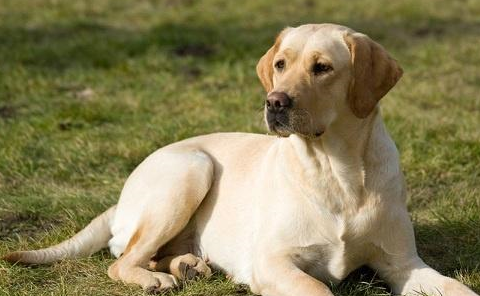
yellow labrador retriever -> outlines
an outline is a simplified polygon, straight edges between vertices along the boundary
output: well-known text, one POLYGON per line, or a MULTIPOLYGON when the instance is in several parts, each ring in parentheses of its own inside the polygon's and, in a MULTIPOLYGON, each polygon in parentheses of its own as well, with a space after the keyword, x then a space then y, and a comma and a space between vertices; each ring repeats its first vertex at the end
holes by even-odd
POLYGON ((257 72, 268 94, 265 105, 265 118, 269 129, 281 137, 240 133, 225 133, 200 136, 169 145, 155 152, 139 165, 127 180, 118 203, 94 220, 74 237, 53 247, 35 251, 14 252, 4 257, 8 262, 47 263, 66 258, 87 256, 107 246, 118 259, 108 270, 110 278, 140 285, 149 292, 157 292, 176 286, 178 280, 212 273, 207 264, 230 275, 236 282, 248 284, 253 292, 267 296, 325 296, 333 294, 325 283, 341 281, 353 270, 364 264, 372 267, 389 283, 395 293, 412 294, 423 291, 432 295, 457 296, 479 296, 456 280, 443 276, 425 264, 417 255, 412 226, 405 204, 405 187, 397 150, 384 125, 376 103, 397 83, 403 71, 383 48, 368 37, 345 27, 331 24, 320 24, 285 29, 257 65, 257 72))

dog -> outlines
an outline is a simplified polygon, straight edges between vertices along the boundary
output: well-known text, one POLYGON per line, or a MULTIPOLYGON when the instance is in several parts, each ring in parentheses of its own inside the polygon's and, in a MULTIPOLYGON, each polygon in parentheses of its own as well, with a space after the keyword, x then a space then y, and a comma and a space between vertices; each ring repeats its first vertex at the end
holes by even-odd
POLYGON ((75 258, 87 256, 107 246, 118 259, 109 267, 108 274, 112 279, 140 285, 148 292, 160 292, 177 286, 178 281, 211 274, 210 267, 224 272, 236 282, 247 284, 253 293, 268 296, 328 296, 333 295, 326 283, 338 283, 352 271, 363 265, 371 266, 391 287, 393 292, 408 295, 423 292, 433 295, 454 296, 479 296, 456 280, 443 276, 425 264, 417 254, 412 226, 406 206, 406 192, 397 149, 383 123, 378 103, 402 76, 402 69, 383 47, 365 35, 343 26, 332 24, 310 24, 283 30, 257 65, 257 73, 268 95, 265 102, 265 122, 273 135, 238 133, 220 133, 194 137, 163 147, 149 156, 135 169, 126 182, 117 205, 110 208, 73 237, 55 246, 41 250, 13 252, 4 257, 6 261, 25 263, 49 263, 66 258, 75 258))

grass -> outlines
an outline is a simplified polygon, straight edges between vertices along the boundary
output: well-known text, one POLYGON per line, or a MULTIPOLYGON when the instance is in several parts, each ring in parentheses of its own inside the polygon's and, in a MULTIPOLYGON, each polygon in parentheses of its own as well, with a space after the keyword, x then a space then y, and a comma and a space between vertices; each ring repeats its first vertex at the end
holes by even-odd
MULTIPOLYGON (((285 26, 311 22, 332 22, 344 24, 369 35, 382 44, 399 60, 405 71, 403 79, 383 101, 382 108, 387 125, 401 152, 401 159, 409 187, 409 206, 414 221, 420 254, 430 265, 480 291, 480 76, 479 63, 480 3, 476 1, 425 0, 379 1, 315 1, 309 0, 267 1, 117 0, 64 1, 52 0, 0 0, 0 255, 13 250, 43 247, 59 242, 81 229, 91 219, 116 201, 125 178, 141 160, 158 147, 191 136, 219 131, 265 132, 260 111, 264 96, 254 70, 257 60, 271 44, 275 34, 285 26)), ((0 295, 143 295, 139 288, 110 281, 105 272, 113 259, 106 251, 88 258, 61 262, 51 266, 21 267, 0 262, 0 295)), ((384 285, 371 271, 359 270, 334 289, 336 295, 390 295, 384 285)), ((191 283, 169 295, 251 295, 246 287, 236 286, 219 274, 212 279, 191 283)))

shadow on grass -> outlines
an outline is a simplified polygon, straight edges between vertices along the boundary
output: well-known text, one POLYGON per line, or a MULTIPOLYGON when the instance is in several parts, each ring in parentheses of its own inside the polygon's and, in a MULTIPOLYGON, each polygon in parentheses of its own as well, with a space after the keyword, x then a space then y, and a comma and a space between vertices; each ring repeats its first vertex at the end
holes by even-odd
POLYGON ((471 219, 463 221, 442 220, 434 224, 424 224, 415 226, 418 250, 420 255, 425 262, 437 270, 450 276, 454 276, 456 271, 460 270, 470 272, 480 269, 480 221, 471 219))
MULTIPOLYGON (((187 56, 204 60, 227 59, 231 57, 255 51, 257 56, 265 49, 257 46, 259 36, 273 39, 274 34, 265 34, 264 28, 242 30, 232 25, 217 24, 219 26, 199 26, 192 24, 166 24, 153 28, 149 31, 125 30, 94 22, 79 22, 68 25, 39 27, 30 29, 20 27, 0 27, 0 50, 4 52, 5 57, 3 66, 21 65, 46 70, 65 70, 69 68, 91 68, 108 69, 122 63, 126 60, 139 57, 150 51, 166 55, 170 58, 183 58, 187 56)), ((281 24, 271 24, 269 32, 275 32, 277 28, 281 28, 281 24)))
MULTIPOLYGON (((301 16, 293 22, 287 18, 283 21, 267 21, 260 26, 247 28, 243 25, 245 19, 238 22, 222 20, 217 23, 204 24, 186 23, 169 23, 161 24, 148 30, 131 30, 115 27, 94 21, 75 21, 67 25, 51 24, 32 28, 0 26, 0 51, 4 54, 3 67, 17 64, 48 70, 64 70, 70 67, 91 68, 108 68, 116 66, 127 59, 139 57, 152 50, 156 53, 165 54, 172 58, 182 58, 186 56, 209 60, 251 57, 259 58, 271 44, 276 34, 287 25, 294 26, 309 22, 315 22, 311 16, 301 16)), ((458 37, 480 33, 480 22, 464 22, 453 19, 440 19, 430 18, 422 22, 415 22, 405 18, 395 21, 389 21, 382 19, 345 19, 341 17, 322 20, 346 25, 365 33, 386 46, 403 46, 417 42, 422 42, 430 37, 440 39, 453 36, 458 37)))
POLYGON ((355 296, 380 295, 390 295, 391 291, 388 285, 380 279, 377 275, 375 271, 363 265, 362 267, 354 271, 344 280, 339 284, 332 287, 332 291, 333 291, 335 295, 355 296))
POLYGON ((50 230, 54 227, 54 219, 46 219, 42 217, 36 213, 32 212, 14 213, 10 213, 0 212, 0 240, 11 239, 21 237, 32 237, 36 235, 41 232, 46 232, 50 230))

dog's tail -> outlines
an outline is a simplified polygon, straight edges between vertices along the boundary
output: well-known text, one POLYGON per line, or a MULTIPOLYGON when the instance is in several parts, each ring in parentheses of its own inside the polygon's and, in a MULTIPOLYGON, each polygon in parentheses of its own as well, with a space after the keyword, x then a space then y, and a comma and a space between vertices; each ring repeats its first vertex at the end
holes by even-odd
POLYGON ((21 251, 10 253, 3 257, 4 260, 14 263, 18 262, 28 264, 47 264, 64 259, 86 257, 98 251, 103 248, 107 247, 109 241, 112 236, 110 226, 115 215, 115 210, 116 206, 113 206, 90 222, 87 226, 71 238, 51 247, 32 251, 21 251))

